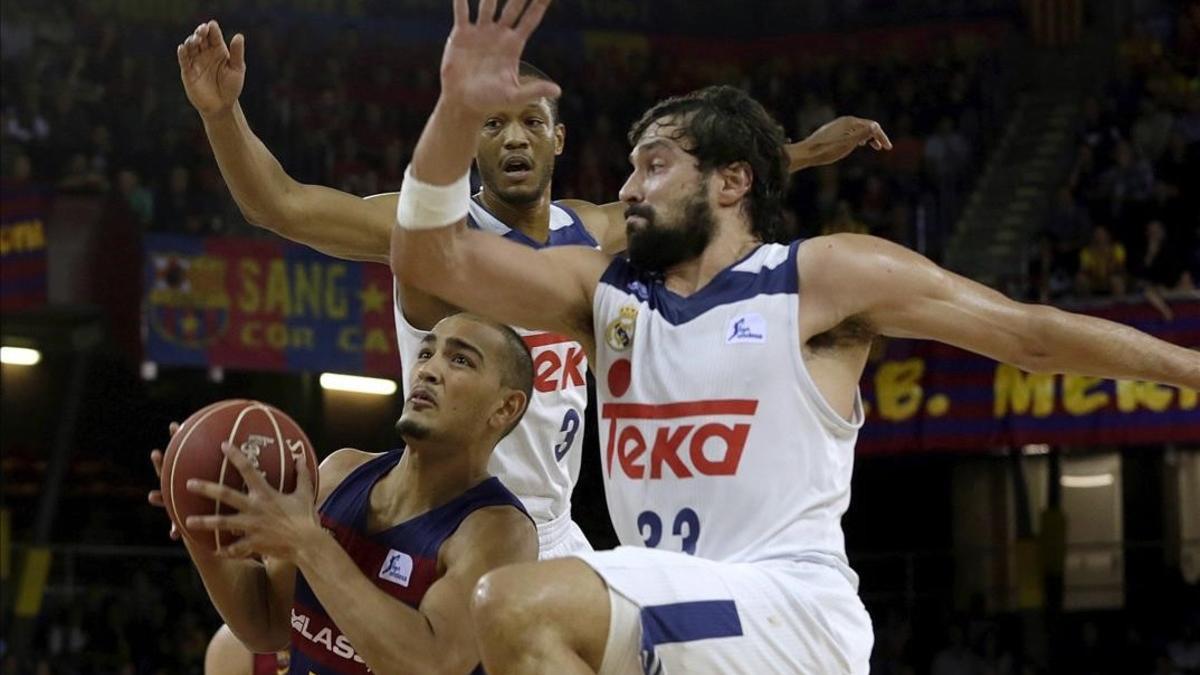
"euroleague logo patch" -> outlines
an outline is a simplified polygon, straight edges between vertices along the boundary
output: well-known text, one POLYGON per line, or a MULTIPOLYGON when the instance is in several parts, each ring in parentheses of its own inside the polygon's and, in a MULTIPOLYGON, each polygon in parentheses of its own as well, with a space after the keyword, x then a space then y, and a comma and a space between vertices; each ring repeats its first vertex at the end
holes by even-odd
POLYGON ((414 564, 413 557, 403 552, 391 549, 386 557, 378 575, 381 578, 405 587, 409 585, 414 564))
POLYGON ((628 306, 620 309, 618 317, 608 324, 605 333, 607 344, 616 351, 626 351, 632 346, 638 312, 636 307, 628 306))

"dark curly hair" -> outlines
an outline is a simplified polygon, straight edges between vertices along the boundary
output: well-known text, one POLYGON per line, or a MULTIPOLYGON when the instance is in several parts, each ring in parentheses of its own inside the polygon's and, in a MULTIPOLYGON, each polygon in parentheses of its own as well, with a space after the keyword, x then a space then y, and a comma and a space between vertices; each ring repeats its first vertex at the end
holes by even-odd
POLYGON ((629 133, 630 144, 635 145, 650 126, 667 117, 680 129, 674 139, 699 160, 699 169, 705 173, 738 161, 748 163, 753 173, 751 189, 744 203, 750 219, 752 231, 764 242, 777 242, 784 235, 783 200, 788 178, 786 154, 784 148, 787 139, 782 128, 759 103, 745 92, 732 86, 712 86, 660 101, 633 124, 629 133))

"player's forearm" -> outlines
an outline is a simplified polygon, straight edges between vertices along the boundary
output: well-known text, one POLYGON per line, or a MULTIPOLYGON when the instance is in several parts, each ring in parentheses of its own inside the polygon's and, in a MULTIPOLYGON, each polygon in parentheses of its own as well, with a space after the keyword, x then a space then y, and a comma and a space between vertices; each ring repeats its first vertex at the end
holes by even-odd
POLYGON ((290 224, 285 207, 289 193, 300 185, 286 173, 276 158, 249 127, 239 104, 235 104, 223 113, 202 117, 207 136, 226 184, 244 216, 253 224, 286 230, 290 224))
POLYGON ((478 140, 477 131, 484 121, 482 116, 443 96, 439 100, 424 129, 415 147, 412 162, 412 170, 415 177, 424 182, 436 185, 449 185, 464 175, 469 169, 477 148, 478 140))
POLYGON ((251 650, 259 652, 272 652, 287 646, 290 629, 286 614, 271 606, 270 582, 263 563, 250 560, 230 560, 216 557, 187 544, 189 552, 215 608, 238 638, 251 650))
POLYGON ((447 660, 444 647, 439 645, 429 623, 419 611, 388 595, 365 576, 346 552, 325 530, 318 530, 297 547, 297 566, 330 617, 370 668, 377 673, 437 673, 447 660))
MULTIPOLYGON (((422 182, 440 186, 455 183, 469 170, 478 144, 476 130, 483 123, 478 115, 462 108, 443 96, 435 108, 415 146, 411 167, 412 176, 422 182)), ((462 271, 455 240, 460 228, 448 227, 408 231, 396 226, 392 234, 391 257, 393 271, 403 282, 453 302, 450 296, 463 285, 450 277, 462 271)))
POLYGON ((1023 365, 1031 370, 1045 372, 1065 372, 1117 379, 1150 381, 1200 390, 1200 352, 1171 344, 1125 325, 1090 316, 1074 314, 1047 307, 1039 307, 1034 312, 1029 362, 1023 365))

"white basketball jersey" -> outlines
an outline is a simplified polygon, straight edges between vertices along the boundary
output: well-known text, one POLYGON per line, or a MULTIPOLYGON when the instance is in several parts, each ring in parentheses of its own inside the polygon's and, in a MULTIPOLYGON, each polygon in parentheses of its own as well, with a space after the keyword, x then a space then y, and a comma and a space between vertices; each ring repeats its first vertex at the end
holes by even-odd
MULTIPOLYGON (((583 346, 563 336, 514 327, 530 348, 534 363, 534 391, 525 414, 519 425, 496 446, 489 464, 490 473, 500 478, 506 487, 520 498, 529 514, 540 527, 557 519, 569 519, 571 493, 578 478, 584 430, 584 415, 587 402, 586 375, 588 364, 583 346)), ((551 206, 550 238, 544 246, 575 245, 598 246, 573 211, 555 204, 551 206)), ((536 248, 543 246, 506 226, 476 201, 472 199, 468 219, 469 225, 536 248)), ((401 364, 415 363, 425 331, 415 328, 404 318, 398 295, 394 307, 401 364)), ((406 398, 410 387, 409 377, 402 379, 406 398)))
POLYGON ((854 445, 864 416, 858 396, 850 422, 838 415, 820 395, 805 366, 800 351, 798 314, 802 309, 796 270, 796 243, 762 245, 747 257, 718 274, 708 285, 686 299, 671 292, 657 278, 634 269, 627 260, 615 259, 602 277, 594 296, 599 420, 603 470, 610 516, 622 544, 680 551, 719 561, 748 562, 782 559, 814 559, 833 564, 856 581, 847 564, 840 521, 849 504, 854 445))

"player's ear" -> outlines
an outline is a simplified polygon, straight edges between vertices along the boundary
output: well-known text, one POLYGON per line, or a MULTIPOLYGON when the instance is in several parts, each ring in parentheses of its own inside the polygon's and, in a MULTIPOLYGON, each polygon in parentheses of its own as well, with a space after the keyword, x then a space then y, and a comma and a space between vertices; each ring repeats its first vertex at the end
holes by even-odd
POLYGON ((564 150, 565 144, 565 136, 566 132, 565 125, 558 121, 554 126, 555 146, 555 151, 554 153, 556 156, 561 155, 564 150))
POLYGON ((501 430, 509 429, 519 421, 524 413, 529 399, 523 391, 512 389, 505 389, 503 394, 492 415, 490 421, 492 426, 501 430))
POLYGON ((718 180, 718 204, 722 206, 730 206, 737 203, 750 191, 753 180, 753 170, 747 162, 737 161, 717 169, 716 173, 718 180))

